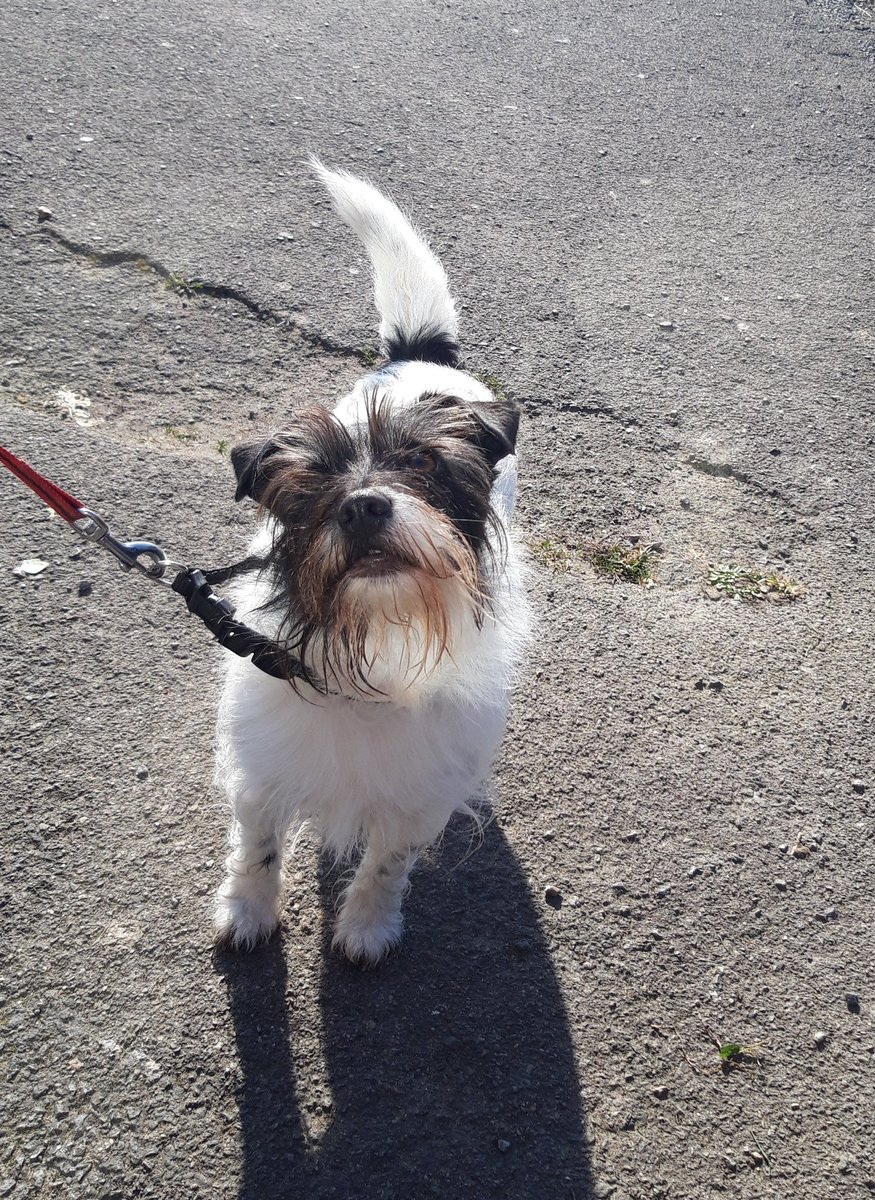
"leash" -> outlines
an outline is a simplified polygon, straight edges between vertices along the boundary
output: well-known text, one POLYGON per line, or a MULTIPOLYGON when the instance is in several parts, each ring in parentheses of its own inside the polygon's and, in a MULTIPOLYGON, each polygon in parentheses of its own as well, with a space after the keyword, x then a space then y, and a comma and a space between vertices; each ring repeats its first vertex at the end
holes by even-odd
POLYGON ((299 679, 325 694, 325 689, 312 679, 301 661, 289 653, 280 645, 235 619, 233 605, 216 594, 211 585, 224 583, 237 576, 264 567, 265 560, 253 555, 235 564, 204 571, 175 562, 155 543, 144 541, 122 542, 112 534, 105 519, 38 472, 26 462, 0 446, 0 462, 71 526, 73 530, 88 541, 100 546, 114 556, 124 571, 137 570, 153 581, 165 584, 184 598, 189 612, 201 620, 219 644, 239 657, 251 659, 252 664, 265 673, 277 679, 299 679))

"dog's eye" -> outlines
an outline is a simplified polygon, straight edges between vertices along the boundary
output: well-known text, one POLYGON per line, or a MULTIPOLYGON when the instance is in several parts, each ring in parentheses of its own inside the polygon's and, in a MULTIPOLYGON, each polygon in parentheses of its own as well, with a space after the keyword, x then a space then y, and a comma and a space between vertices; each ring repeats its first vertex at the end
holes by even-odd
POLYGON ((424 450, 420 450, 411 454, 408 461, 411 468, 422 473, 432 473, 436 470, 437 462, 435 456, 431 453, 424 450))

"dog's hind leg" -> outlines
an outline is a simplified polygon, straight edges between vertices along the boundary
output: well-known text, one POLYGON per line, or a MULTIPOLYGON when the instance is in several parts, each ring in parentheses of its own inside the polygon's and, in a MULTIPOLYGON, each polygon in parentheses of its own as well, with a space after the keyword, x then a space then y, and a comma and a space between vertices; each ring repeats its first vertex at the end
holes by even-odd
POLYGON ((231 851, 226 861, 226 875, 218 893, 215 914, 215 923, 218 939, 236 949, 250 949, 270 936, 278 924, 282 882, 282 863, 287 823, 278 822, 268 807, 237 803, 235 807, 235 818, 230 835, 231 851))
POLYGON ((342 894, 332 945, 356 963, 375 964, 401 940, 402 924, 401 906, 410 871, 418 855, 418 850, 387 851, 370 843, 353 878, 342 894))

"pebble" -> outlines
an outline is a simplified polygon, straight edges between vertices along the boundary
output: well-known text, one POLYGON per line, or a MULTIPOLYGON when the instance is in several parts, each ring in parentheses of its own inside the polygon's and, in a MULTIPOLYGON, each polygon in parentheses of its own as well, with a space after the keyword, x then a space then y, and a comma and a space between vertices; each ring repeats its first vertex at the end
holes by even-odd
POLYGON ((91 595, 93 591, 93 585, 91 581, 85 579, 79 580, 78 589, 78 595, 81 597, 86 597, 91 595))
POLYGON ((544 895, 544 899, 547 905, 556 910, 561 908, 563 898, 561 893, 555 886, 548 886, 545 890, 544 895))
POLYGON ((813 1038, 814 1044, 817 1049, 823 1049, 826 1045, 829 1039, 829 1035, 825 1031, 819 1030, 814 1033, 813 1038))
POLYGON ((780 891, 786 891, 787 887, 787 882, 784 878, 779 878, 774 880, 774 886, 780 891))
POLYGON ((599 1181, 594 1186, 592 1190, 592 1195, 598 1200, 604 1200, 612 1194, 613 1190, 613 1186, 605 1181, 599 1181))
POLYGON ((676 328, 673 322, 669 320, 663 320, 658 322, 658 329, 665 331, 672 331, 676 328))
POLYGON ((692 503, 689 497, 683 496, 680 499, 680 505, 682 509, 689 510, 692 508, 692 503))
POLYGON ((37 214, 38 222, 40 223, 51 220, 53 217, 53 211, 49 208, 45 206, 39 206, 37 209, 37 214))
POLYGON ((618 309, 625 311, 629 311, 631 307, 630 302, 623 302, 618 305, 618 309))
POLYGON ((148 778, 149 774, 148 769, 142 768, 137 770, 136 775, 137 780, 144 780, 148 778))
POLYGON ((655 1098, 660 1099, 667 1099, 670 1091, 666 1085, 660 1085, 652 1088, 652 1093, 655 1098))
POLYGON ((830 907, 822 913, 815 914, 815 919, 824 923, 838 919, 838 910, 833 906, 830 907))
POLYGON ((854 993, 847 993, 845 999, 848 1010, 854 1014, 859 1014, 861 1009, 860 997, 854 993))
POLYGON ((692 866, 688 871, 688 878, 694 878, 702 874, 702 869, 698 866, 692 866))
POLYGON ((508 1139, 498 1138, 497 1141, 497 1147, 502 1153, 506 1153, 511 1147, 511 1143, 508 1139))
POLYGON ((700 679, 694 684, 695 690, 702 691, 707 688, 713 691, 718 692, 722 691, 723 687, 722 681, 716 677, 708 680, 700 679))
POLYGON ((855 777, 851 785, 854 792, 858 794, 864 794, 866 790, 866 786, 863 780, 855 777))
POLYGON ((523 938, 518 938, 512 942, 511 947, 514 953, 521 957, 526 957, 531 954, 533 947, 532 943, 529 939, 523 938))

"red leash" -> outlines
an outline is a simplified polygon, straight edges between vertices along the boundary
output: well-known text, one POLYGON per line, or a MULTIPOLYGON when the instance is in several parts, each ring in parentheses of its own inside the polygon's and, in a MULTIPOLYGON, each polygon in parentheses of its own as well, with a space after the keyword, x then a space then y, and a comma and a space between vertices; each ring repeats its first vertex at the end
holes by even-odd
POLYGON ((154 543, 142 541, 123 542, 113 536, 106 521, 67 492, 43 476, 27 463, 0 445, 0 462, 39 497, 43 502, 72 526, 73 530, 111 553, 125 570, 136 569, 155 581, 165 583, 185 599, 189 611, 200 619, 222 646, 242 658, 251 658, 252 664, 272 677, 289 681, 299 678, 325 695, 328 688, 311 678, 303 664, 280 645, 233 618, 235 608, 212 591, 211 583, 221 583, 239 574, 261 569, 266 563, 254 555, 232 566, 204 572, 170 560, 162 548, 154 543))
POLYGON ((173 580, 164 578, 173 566, 179 569, 179 565, 171 563, 161 548, 151 542, 123 542, 113 536, 106 521, 66 491, 42 475, 26 462, 0 446, 0 463, 6 467, 29 488, 49 507, 71 525, 75 531, 88 540, 100 545, 114 555, 125 570, 137 569, 150 577, 170 584, 173 580))
POLYGON ((65 520, 72 524, 82 518, 84 505, 64 490, 44 477, 28 464, 0 445, 0 462, 5 466, 42 499, 44 503, 65 520))

